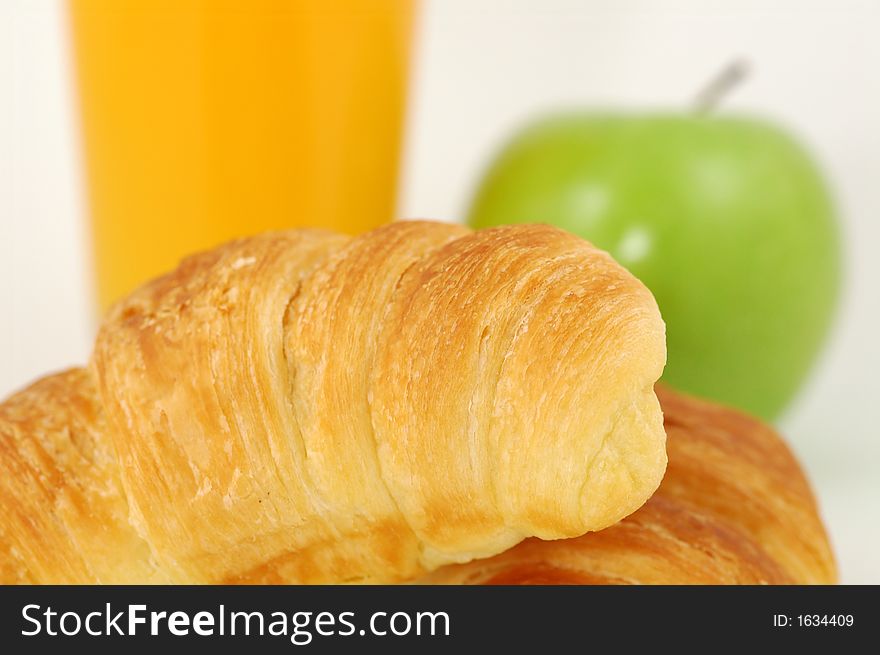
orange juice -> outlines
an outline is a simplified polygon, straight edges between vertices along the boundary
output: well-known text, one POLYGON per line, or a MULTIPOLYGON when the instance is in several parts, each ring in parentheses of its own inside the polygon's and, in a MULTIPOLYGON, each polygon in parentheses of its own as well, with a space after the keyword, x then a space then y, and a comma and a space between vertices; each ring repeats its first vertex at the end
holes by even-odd
POLYGON ((70 0, 99 301, 102 308, 145 280, 174 266, 182 256, 234 237, 269 229, 311 225, 355 233, 390 220, 393 216, 413 9, 412 0, 70 0))

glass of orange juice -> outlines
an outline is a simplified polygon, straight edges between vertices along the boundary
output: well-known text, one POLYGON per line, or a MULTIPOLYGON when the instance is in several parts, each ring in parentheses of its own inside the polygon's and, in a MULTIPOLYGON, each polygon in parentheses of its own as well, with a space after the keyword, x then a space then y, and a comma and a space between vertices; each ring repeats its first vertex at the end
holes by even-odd
POLYGON ((356 234, 393 218, 414 0, 69 0, 74 43, 99 303, 104 307, 143 281, 174 266, 184 255, 229 239, 263 230, 313 225, 356 234))

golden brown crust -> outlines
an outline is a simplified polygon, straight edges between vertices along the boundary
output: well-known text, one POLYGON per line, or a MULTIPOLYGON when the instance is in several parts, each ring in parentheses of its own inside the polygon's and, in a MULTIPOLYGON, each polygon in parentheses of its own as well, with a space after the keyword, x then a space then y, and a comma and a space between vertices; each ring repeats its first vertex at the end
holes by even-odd
POLYGON ((528 540, 502 554, 486 560, 442 568, 426 578, 424 582, 446 584, 826 584, 835 582, 836 573, 830 547, 809 487, 797 463, 781 439, 767 426, 745 414, 657 387, 668 436, 669 467, 661 486, 644 507, 611 528, 574 539, 553 541, 528 540))
POLYGON ((401 278, 387 321, 396 328, 381 332, 371 386, 372 413, 382 471, 402 511, 423 544, 422 563, 428 568, 500 552, 528 535, 570 536, 607 526, 639 507, 657 487, 666 464, 665 436, 652 386, 665 364, 664 328, 651 293, 603 252, 561 230, 538 225, 486 230, 455 239, 422 259, 401 278))
MULTIPOLYGON (((131 539, 142 565, 174 582, 387 582, 407 579, 446 563, 495 554, 527 536, 563 537, 605 527, 640 506, 657 487, 665 466, 665 436, 653 387, 665 360, 663 325, 650 292, 609 257, 576 237, 547 226, 506 227, 474 233, 461 226, 423 222, 395 223, 354 238, 316 230, 281 232, 237 241, 186 260, 177 270, 144 286, 112 309, 99 332, 90 369, 53 384, 78 390, 92 413, 75 426, 63 408, 36 404, 40 394, 61 398, 44 380, 9 403, 26 406, 32 418, 9 430, 3 466, 14 468, 41 415, 49 411, 54 452, 0 494, 0 503, 15 525, 0 551, 5 581, 121 581, 117 567, 99 574, 91 562, 91 547, 52 536, 57 565, 34 543, 45 538, 25 529, 24 511, 56 520, 54 495, 85 485, 114 482, 102 499, 88 498, 83 507, 113 502, 106 522, 119 532, 117 552, 127 557, 121 534, 131 539), (77 467, 39 488, 38 477, 64 460, 80 432, 95 436, 107 463, 100 472, 77 467)), ((91 525, 84 517, 70 515, 69 525, 91 525)), ((147 575, 135 565, 127 578, 147 575)))
POLYGON ((70 583, 112 582, 124 583, 165 581, 151 560, 149 548, 129 524, 127 507, 115 455, 108 439, 106 423, 90 376, 83 369, 75 369, 45 378, 0 404, 0 582, 23 583, 59 581, 70 583))

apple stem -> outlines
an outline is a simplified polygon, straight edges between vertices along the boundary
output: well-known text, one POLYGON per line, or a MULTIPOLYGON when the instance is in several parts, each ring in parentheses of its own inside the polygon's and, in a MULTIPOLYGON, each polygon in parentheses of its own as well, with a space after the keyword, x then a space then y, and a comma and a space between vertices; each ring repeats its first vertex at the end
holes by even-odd
POLYGON ((693 103, 694 111, 699 114, 707 114, 714 111, 724 97, 728 95, 731 90, 742 82, 749 74, 749 63, 740 58, 730 62, 717 74, 711 80, 696 96, 693 103))

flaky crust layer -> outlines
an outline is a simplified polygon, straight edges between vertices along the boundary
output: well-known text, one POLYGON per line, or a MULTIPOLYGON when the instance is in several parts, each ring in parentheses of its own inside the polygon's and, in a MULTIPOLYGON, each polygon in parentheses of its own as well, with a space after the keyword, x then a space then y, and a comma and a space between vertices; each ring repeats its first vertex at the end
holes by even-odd
POLYGON ((85 370, 76 369, 44 378, 0 405, 0 581, 4 584, 27 583, 59 583, 82 584, 104 581, 125 584, 167 582, 166 578, 151 560, 149 548, 128 522, 129 509, 122 486, 117 459, 107 435, 107 424, 91 377, 85 370))
POLYGON ((0 569, 7 582, 390 582, 412 578, 441 565, 496 554, 527 537, 566 538, 609 526, 644 503, 661 479, 666 463, 661 413, 652 388, 665 362, 664 327, 651 293, 605 253, 561 230, 541 225, 498 228, 474 233, 459 225, 401 221, 354 238, 317 230, 296 230, 247 238, 189 258, 175 271, 148 284, 114 306, 100 329, 90 367, 44 380, 5 403, 0 411, 3 541, 0 569), (94 561, 98 548, 112 548, 115 554, 101 566, 94 561), (113 536, 93 534, 97 525, 106 526, 113 536), (81 449, 87 435, 91 455, 81 449), (100 468, 85 464, 92 455, 100 468))
POLYGON ((739 412, 658 387, 668 438, 669 467, 661 486, 645 506, 613 527, 573 539, 553 541, 530 539, 493 558, 439 569, 423 580, 433 584, 830 584, 836 581, 836 571, 828 539, 817 512, 815 501, 801 470, 785 444, 771 428, 739 412))

